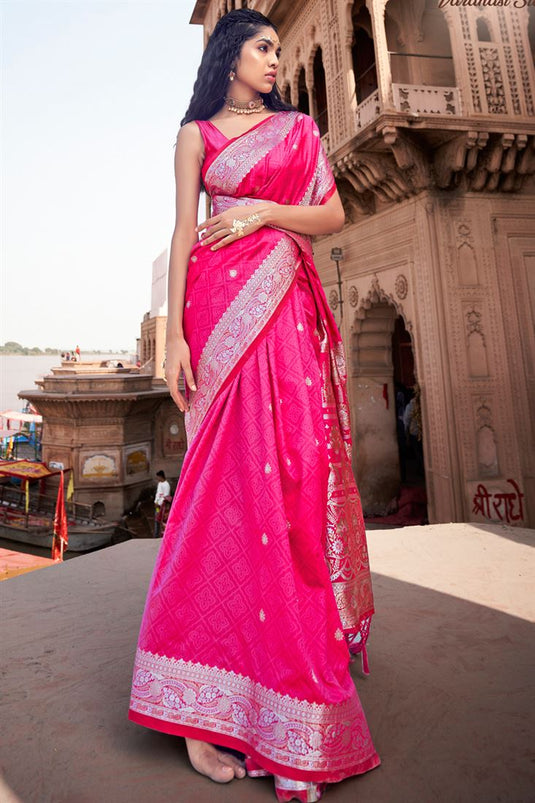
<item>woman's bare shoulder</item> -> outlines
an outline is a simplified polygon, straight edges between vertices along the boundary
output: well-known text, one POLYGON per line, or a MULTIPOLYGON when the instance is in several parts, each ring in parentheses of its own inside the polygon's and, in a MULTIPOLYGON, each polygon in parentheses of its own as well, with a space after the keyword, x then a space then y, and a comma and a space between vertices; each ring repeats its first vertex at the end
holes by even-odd
POLYGON ((196 121, 191 121, 184 124, 179 130, 177 137, 177 142, 184 142, 189 144, 200 143, 202 144, 202 137, 200 129, 196 121))
POLYGON ((182 126, 178 133, 176 142, 177 148, 177 154, 181 153, 189 157, 194 156, 201 160, 204 156, 204 141, 199 127, 195 121, 190 121, 182 126))

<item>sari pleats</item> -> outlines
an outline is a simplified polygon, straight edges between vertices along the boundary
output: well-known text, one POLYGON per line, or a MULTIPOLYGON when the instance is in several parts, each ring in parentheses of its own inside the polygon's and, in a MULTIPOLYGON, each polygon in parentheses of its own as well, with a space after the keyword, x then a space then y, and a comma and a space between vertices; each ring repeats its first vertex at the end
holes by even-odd
POLYGON ((341 540, 326 500, 331 499, 362 522, 358 496, 351 473, 350 452, 344 451, 342 434, 333 452, 333 432, 339 433, 336 394, 324 298, 313 285, 310 260, 288 236, 272 230, 263 240, 244 244, 214 259, 209 270, 194 260, 186 298, 185 323, 190 329, 192 364, 201 380, 188 450, 148 594, 136 657, 130 717, 149 727, 242 750, 264 770, 301 782, 335 781, 372 768, 379 763, 348 667, 350 658, 345 633, 359 631, 359 622, 372 614, 370 588, 358 598, 369 577, 366 553, 353 575, 332 551, 341 540), (348 471, 353 484, 345 494, 348 471), (221 287, 212 301, 206 295, 221 287), (334 571, 341 589, 337 594, 334 571))

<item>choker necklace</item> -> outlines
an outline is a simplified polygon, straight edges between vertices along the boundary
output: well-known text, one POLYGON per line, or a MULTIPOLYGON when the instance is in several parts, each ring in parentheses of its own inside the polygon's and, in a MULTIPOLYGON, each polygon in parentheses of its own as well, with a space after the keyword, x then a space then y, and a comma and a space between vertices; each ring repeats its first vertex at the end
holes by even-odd
POLYGON ((225 102, 228 110, 238 114, 250 114, 263 111, 265 108, 263 100, 261 97, 250 101, 241 101, 226 95, 225 102))

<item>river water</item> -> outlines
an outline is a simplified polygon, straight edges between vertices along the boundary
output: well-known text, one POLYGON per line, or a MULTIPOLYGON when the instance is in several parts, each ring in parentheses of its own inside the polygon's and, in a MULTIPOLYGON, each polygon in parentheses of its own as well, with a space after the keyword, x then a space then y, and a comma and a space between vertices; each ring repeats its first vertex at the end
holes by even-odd
MULTIPOLYGON (((26 402, 18 398, 17 393, 22 390, 36 390, 35 380, 41 378, 50 372, 52 367, 59 366, 61 360, 59 355, 1 355, 0 356, 0 413, 6 409, 20 411, 26 402)), ((87 354, 81 353, 82 360, 101 360, 120 359, 124 361, 129 361, 129 355, 119 354, 87 354)))

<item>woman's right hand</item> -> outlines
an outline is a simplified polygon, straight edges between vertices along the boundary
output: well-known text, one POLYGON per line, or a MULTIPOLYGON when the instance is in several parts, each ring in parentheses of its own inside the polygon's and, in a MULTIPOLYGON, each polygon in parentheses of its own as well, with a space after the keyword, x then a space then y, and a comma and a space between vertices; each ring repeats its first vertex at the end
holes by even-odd
POLYGON ((180 337, 167 342, 165 365, 165 380, 168 386, 169 391, 177 407, 183 412, 189 411, 189 406, 184 396, 178 389, 178 382, 181 370, 183 370, 188 387, 193 391, 197 390, 191 367, 190 352, 189 346, 184 338, 180 337))

